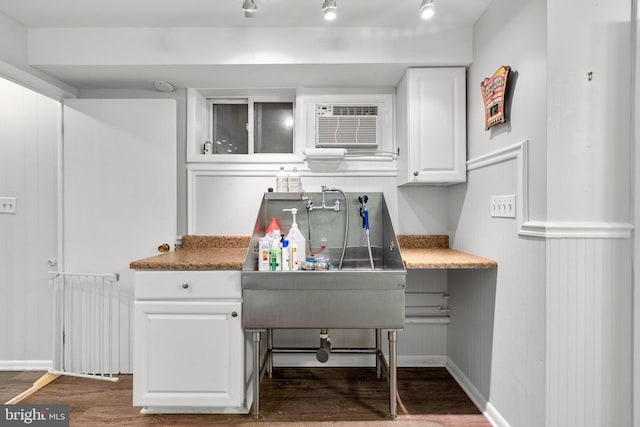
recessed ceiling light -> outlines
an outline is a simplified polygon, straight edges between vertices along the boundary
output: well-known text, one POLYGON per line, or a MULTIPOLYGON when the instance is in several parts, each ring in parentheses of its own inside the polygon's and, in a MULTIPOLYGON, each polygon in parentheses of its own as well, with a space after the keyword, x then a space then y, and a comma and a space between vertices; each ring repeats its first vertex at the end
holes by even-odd
POLYGON ((257 11, 257 5, 256 0, 244 0, 243 2, 242 9, 244 12, 244 16, 248 18, 250 18, 254 17, 257 11))
POLYGON ((337 6, 336 4, 336 0, 323 0, 322 9, 323 15, 326 21, 327 20, 333 20, 337 17, 336 10, 337 6))
POLYGON ((153 82, 153 85, 155 89, 161 92, 172 92, 176 89, 175 88, 172 84, 165 81, 161 81, 159 80, 153 82))
POLYGON ((424 19, 430 19, 434 14, 434 0, 422 0, 419 9, 421 18, 424 19))

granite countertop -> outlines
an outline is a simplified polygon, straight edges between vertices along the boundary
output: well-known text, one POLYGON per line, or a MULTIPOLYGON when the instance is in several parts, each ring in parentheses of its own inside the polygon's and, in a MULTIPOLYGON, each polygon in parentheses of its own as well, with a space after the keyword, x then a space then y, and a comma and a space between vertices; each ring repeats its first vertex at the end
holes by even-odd
POLYGON ((449 248, 449 237, 445 235, 423 236, 425 235, 397 235, 398 243, 401 249, 403 260, 407 269, 468 269, 497 268, 497 262, 492 260, 457 250, 449 248))
POLYGON ((129 268, 143 270, 241 270, 250 241, 250 236, 188 236, 182 238, 182 248, 155 256, 132 262, 129 268))
MULTIPOLYGON (((132 262, 129 268, 141 270, 241 270, 243 265, 250 240, 250 236, 184 236, 181 249, 164 253, 156 256, 132 262)), ((445 235, 428 236, 420 235, 397 235, 406 269, 462 269, 497 268, 495 261, 449 248, 449 238, 445 235)))

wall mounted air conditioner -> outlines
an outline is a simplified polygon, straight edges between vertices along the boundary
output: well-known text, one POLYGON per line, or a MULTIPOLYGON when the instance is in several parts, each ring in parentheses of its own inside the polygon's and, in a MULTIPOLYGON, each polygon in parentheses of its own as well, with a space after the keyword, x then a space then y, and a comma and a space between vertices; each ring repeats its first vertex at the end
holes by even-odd
POLYGON ((377 148, 379 144, 380 117, 378 113, 379 108, 378 104, 316 104, 316 134, 315 147, 350 147, 377 148))

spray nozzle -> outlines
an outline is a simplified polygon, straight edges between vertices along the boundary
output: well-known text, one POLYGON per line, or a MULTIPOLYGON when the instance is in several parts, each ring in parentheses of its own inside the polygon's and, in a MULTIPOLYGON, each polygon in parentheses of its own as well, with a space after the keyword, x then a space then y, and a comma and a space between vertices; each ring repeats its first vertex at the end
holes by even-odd
POLYGON ((360 215, 363 219, 363 227, 367 230, 369 230, 368 212, 366 205, 368 201, 368 196, 365 194, 363 194, 357 197, 360 204, 360 215))

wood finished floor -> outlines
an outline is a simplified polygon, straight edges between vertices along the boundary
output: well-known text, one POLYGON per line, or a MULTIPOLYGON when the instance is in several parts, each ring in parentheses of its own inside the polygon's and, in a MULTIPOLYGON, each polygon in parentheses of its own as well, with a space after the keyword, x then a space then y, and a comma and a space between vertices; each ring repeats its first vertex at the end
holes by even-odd
MULTIPOLYGON (((132 375, 122 375, 117 383, 63 376, 23 401, 22 404, 70 404, 71 426, 100 426, 107 425, 130 426, 196 425, 265 426, 309 426, 348 427, 371 426, 484 427, 491 426, 444 368, 398 368, 399 403, 397 420, 388 420, 388 386, 385 379, 376 380, 374 368, 275 368, 273 378, 264 377, 261 386, 261 418, 256 420, 250 415, 141 415, 138 407, 132 407, 132 375)), ((3 402, 25 390, 44 373, 12 373, 3 372, 0 377, 0 396, 11 393, 3 402)))

